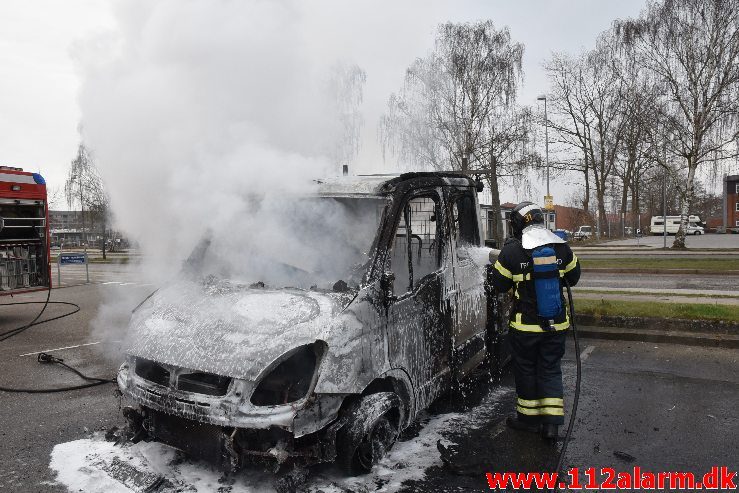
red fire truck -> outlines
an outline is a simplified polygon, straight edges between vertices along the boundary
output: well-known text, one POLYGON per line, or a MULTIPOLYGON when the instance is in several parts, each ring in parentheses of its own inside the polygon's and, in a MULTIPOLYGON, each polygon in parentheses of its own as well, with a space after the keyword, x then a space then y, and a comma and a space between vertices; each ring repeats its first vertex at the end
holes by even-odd
POLYGON ((51 288, 51 279, 47 195, 46 184, 42 176, 36 173, 25 172, 20 168, 0 166, 0 296, 47 289, 51 288))

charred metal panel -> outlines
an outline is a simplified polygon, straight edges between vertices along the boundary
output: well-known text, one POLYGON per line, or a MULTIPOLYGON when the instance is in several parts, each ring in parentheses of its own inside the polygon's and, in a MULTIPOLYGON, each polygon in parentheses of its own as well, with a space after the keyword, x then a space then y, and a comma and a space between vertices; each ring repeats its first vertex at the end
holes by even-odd
POLYGON ((307 405, 296 413, 293 424, 293 428, 294 436, 297 438, 314 433, 322 429, 336 419, 340 408, 346 395, 319 394, 312 397, 309 400, 307 405))
POLYGON ((382 343, 384 328, 384 310, 376 282, 360 289, 354 300, 333 323, 325 338, 328 344, 327 352, 322 363, 318 381, 315 388, 316 394, 360 393, 379 374, 385 370, 384 356, 377 353, 377 345, 382 343))
POLYGON ((181 417, 155 411, 149 411, 147 415, 149 432, 161 442, 184 451, 189 455, 201 459, 211 461, 220 461, 225 451, 225 438, 221 427, 202 423, 181 417))
POLYGON ((387 332, 390 363, 395 368, 403 368, 408 372, 416 394, 416 406, 423 409, 443 390, 449 367, 449 332, 441 312, 441 273, 436 273, 427 277, 419 287, 410 294, 395 301, 388 309, 388 323, 387 332))
MULTIPOLYGON (((185 279, 181 279, 159 291, 133 315, 128 340, 129 354, 153 361, 188 368, 192 370, 256 381, 261 372, 284 353, 296 347, 314 342, 319 339, 329 341, 323 337, 332 328, 337 317, 353 297, 345 294, 289 289, 282 290, 254 289, 224 281, 206 283, 185 279)), ((350 334, 340 333, 338 344, 342 343, 350 334)), ((351 329, 351 324, 340 324, 351 329)))
POLYGON ((454 328, 455 346, 463 345, 476 336, 484 332, 487 316, 487 303, 484 289, 485 275, 484 268, 476 264, 470 254, 469 249, 457 248, 455 257, 454 280, 454 304, 456 308, 454 320, 454 328))

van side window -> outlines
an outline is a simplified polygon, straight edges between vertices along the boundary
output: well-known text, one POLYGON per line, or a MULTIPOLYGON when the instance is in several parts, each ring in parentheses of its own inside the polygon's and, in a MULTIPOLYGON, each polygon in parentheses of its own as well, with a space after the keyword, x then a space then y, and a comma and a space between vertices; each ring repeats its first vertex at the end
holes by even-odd
POLYGON ((476 220, 475 204, 471 196, 467 194, 463 194, 453 198, 451 218, 457 250, 466 246, 479 246, 478 226, 476 220))
POLYGON ((423 196, 411 199, 406 203, 394 237, 390 260, 391 270, 395 275, 396 287, 399 293, 409 291, 418 285, 420 280, 427 275, 438 270, 440 262, 439 253, 439 242, 437 236, 437 214, 438 206, 435 198, 423 196))

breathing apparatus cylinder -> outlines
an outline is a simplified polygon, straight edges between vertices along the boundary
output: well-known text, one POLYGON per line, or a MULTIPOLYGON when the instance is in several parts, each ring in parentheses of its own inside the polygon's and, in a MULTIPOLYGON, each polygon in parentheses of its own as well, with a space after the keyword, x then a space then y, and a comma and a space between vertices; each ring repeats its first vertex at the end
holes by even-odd
POLYGON ((554 249, 548 245, 534 250, 532 253, 533 263, 533 276, 537 301, 538 314, 543 320, 548 320, 551 326, 554 322, 554 318, 562 312, 562 308, 561 289, 557 259, 554 249))

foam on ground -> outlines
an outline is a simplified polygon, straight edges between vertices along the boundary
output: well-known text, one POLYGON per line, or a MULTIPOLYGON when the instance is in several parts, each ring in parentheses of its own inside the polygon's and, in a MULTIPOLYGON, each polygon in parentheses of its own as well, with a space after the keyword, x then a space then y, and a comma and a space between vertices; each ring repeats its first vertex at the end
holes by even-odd
MULTIPOLYGON (((178 451, 161 443, 147 442, 118 446, 106 441, 101 433, 91 437, 56 445, 51 454, 50 468, 57 473, 56 481, 70 491, 92 493, 127 493, 143 491, 142 484, 150 484, 155 477, 162 476, 174 486, 173 490, 194 493, 222 491, 232 493, 271 493, 276 491, 274 485, 275 475, 250 469, 226 479, 223 473, 203 463, 184 459, 178 451), (115 471, 117 479, 111 476, 110 471, 115 471), (126 479, 126 472, 135 472, 126 479)), ((452 413, 422 418, 423 425, 417 437, 396 444, 387 456, 376 466, 371 474, 355 478, 345 478, 333 467, 313 469, 305 489, 314 493, 377 492, 394 492, 400 489, 404 481, 422 479, 427 468, 442 465, 436 445, 439 440, 448 445, 447 437, 459 430, 474 427, 479 421, 480 416, 489 412, 491 406, 495 406, 506 389, 500 389, 487 396, 481 405, 466 413, 452 413)))

